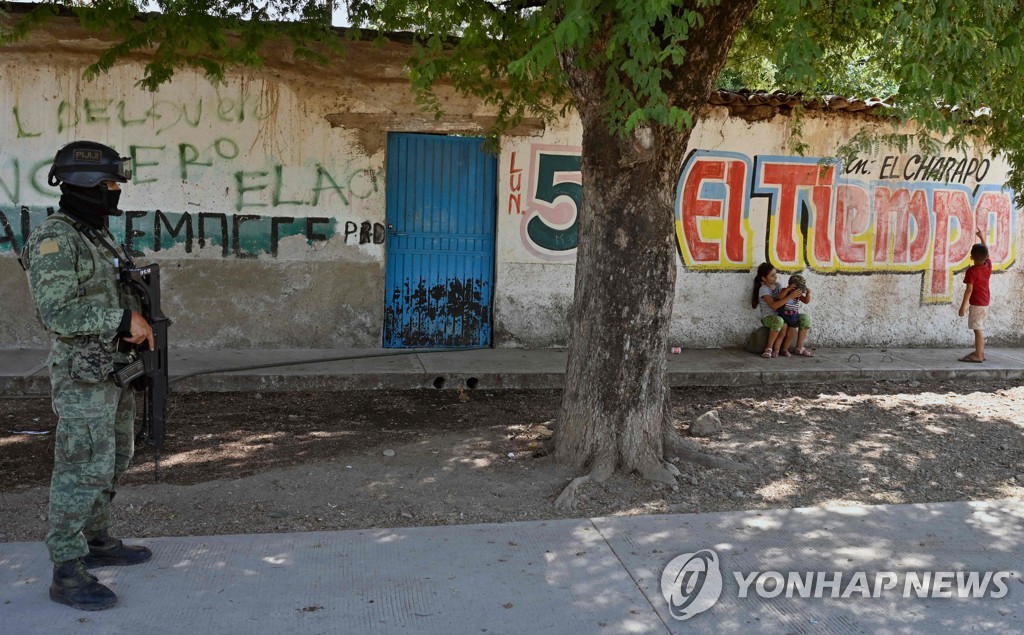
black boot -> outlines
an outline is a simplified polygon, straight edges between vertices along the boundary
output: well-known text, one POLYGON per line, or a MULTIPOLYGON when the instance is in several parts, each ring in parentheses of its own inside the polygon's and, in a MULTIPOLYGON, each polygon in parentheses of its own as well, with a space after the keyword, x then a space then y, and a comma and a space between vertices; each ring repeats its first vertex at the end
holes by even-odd
POLYGON ((143 546, 126 546, 121 540, 110 537, 108 530, 104 529, 97 533, 94 538, 88 540, 89 553, 81 559, 86 567, 119 566, 139 564, 148 561, 152 555, 151 549, 143 546))
POLYGON ((49 591, 51 600, 70 606, 76 609, 90 611, 102 610, 114 606, 117 602, 117 596, 107 587, 99 583, 96 577, 91 575, 86 569, 81 559, 75 559, 55 564, 53 570, 53 578, 49 591))

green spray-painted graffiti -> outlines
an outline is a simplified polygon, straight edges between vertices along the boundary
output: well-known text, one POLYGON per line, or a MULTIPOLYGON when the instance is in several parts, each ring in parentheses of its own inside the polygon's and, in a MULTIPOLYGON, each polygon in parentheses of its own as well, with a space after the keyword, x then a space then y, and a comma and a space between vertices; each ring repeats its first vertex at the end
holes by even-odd
POLYGON ((193 103, 163 100, 141 104, 132 104, 127 101, 91 96, 73 100, 65 99, 60 101, 54 110, 47 111, 34 105, 26 111, 19 103, 13 107, 18 139, 36 137, 53 128, 59 135, 70 129, 86 125, 127 128, 148 125, 155 136, 179 126, 195 129, 202 124, 242 124, 247 120, 262 121, 270 116, 260 96, 242 88, 237 95, 218 94, 212 97, 197 97, 193 103))
MULTIPOLYGON (((209 250, 225 258, 255 258, 261 255, 278 256, 281 240, 296 236, 303 237, 308 245, 327 242, 337 235, 338 220, 324 217, 304 217, 264 216, 210 212, 178 213, 157 211, 127 211, 121 216, 111 218, 110 228, 115 237, 137 256, 182 247, 187 254, 199 253, 209 250)), ((19 252, 31 231, 53 212, 53 208, 23 206, 17 210, 0 210, 0 252, 19 252)), ((370 238, 358 242, 380 244, 373 233, 366 233, 370 238)), ((347 243, 354 232, 347 228, 343 240, 347 243)))
MULTIPOLYGON (((292 167, 276 163, 268 170, 220 170, 230 178, 234 193, 235 211, 254 208, 274 208, 292 206, 316 206, 336 200, 347 207, 355 200, 365 200, 379 193, 382 172, 368 168, 360 168, 348 165, 332 169, 318 163, 312 166, 292 167)), ((167 180, 187 181, 201 177, 198 170, 214 167, 215 160, 230 161, 239 156, 238 143, 226 138, 218 138, 202 150, 191 144, 183 143, 174 148, 163 146, 129 145, 128 151, 133 167, 132 185, 149 184, 167 180), (174 162, 174 176, 165 175, 161 169, 169 160, 174 162)), ((58 191, 47 184, 46 179, 52 159, 28 162, 17 156, 0 165, 0 197, 6 195, 6 202, 19 206, 25 186, 36 194, 55 199, 59 196, 58 191)))

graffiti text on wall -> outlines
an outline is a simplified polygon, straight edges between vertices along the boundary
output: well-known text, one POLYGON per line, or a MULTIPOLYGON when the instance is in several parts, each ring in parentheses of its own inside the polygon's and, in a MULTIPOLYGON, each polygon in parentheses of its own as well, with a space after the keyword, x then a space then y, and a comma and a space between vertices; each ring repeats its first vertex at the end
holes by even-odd
MULTIPOLYGON (((366 199, 379 192, 379 174, 374 170, 346 166, 336 173, 319 164, 309 167, 287 167, 276 163, 267 170, 230 170, 228 189, 232 194, 236 212, 245 209, 288 206, 318 206, 324 203, 349 205, 354 200, 366 199)), ((133 185, 155 183, 165 179, 170 181, 191 182, 202 180, 202 169, 214 166, 215 160, 229 162, 239 156, 239 146, 233 141, 218 138, 203 151, 188 143, 179 144, 176 152, 171 152, 164 146, 128 146, 133 168, 133 185), (168 164, 175 173, 167 172, 168 164)), ((24 162, 17 156, 0 165, 0 194, 5 195, 8 203, 17 205, 21 202, 23 186, 36 194, 54 198, 59 197, 59 191, 45 182, 53 158, 24 162)))
POLYGON ((675 212, 678 243, 684 264, 691 269, 718 270, 749 270, 754 264, 754 247, 759 243, 748 220, 753 197, 768 199, 768 224, 764 241, 766 258, 780 270, 793 271, 804 269, 832 273, 889 272, 923 273, 922 302, 930 303, 950 302, 953 292, 953 273, 967 267, 976 228, 986 233, 994 270, 1006 269, 1015 261, 1017 214, 1012 193, 1000 186, 978 183, 988 171, 988 160, 909 157, 886 157, 877 178, 872 178, 867 164, 820 166, 818 159, 777 156, 748 156, 740 153, 696 151, 689 156, 679 180, 675 212), (930 168, 920 172, 923 161, 930 161, 930 168))
MULTIPOLYGON (((366 199, 380 192, 378 171, 349 163, 342 165, 323 165, 314 161, 301 165, 285 165, 269 157, 254 166, 250 157, 260 135, 267 129, 275 107, 262 91, 213 87, 214 93, 178 100, 116 100, 85 92, 56 102, 35 100, 30 105, 16 101, 11 108, 14 138, 66 137, 71 130, 87 138, 107 139, 115 129, 128 143, 116 147, 133 159, 133 185, 156 183, 210 184, 213 179, 220 180, 213 190, 229 200, 206 203, 222 208, 231 203, 239 213, 245 209, 350 204, 355 200, 366 199)), ((6 195, 7 203, 22 205, 23 193, 55 198, 59 193, 45 182, 52 157, 52 149, 39 157, 14 156, 0 161, 0 197, 6 195)))
POLYGON ((508 214, 522 214, 521 237, 524 245, 532 254, 547 260, 573 260, 578 242, 578 220, 577 213, 582 201, 581 147, 536 144, 532 146, 527 168, 517 163, 521 160, 517 152, 512 153, 509 174, 510 195, 507 208, 508 214), (522 173, 525 169, 529 175, 526 190, 522 192, 522 173))
MULTIPOLYGON (((277 258, 282 239, 299 236, 310 245, 322 244, 337 236, 344 244, 383 245, 385 238, 384 226, 379 223, 347 221, 343 223, 327 217, 308 217, 264 216, 207 212, 191 213, 176 213, 157 211, 127 211, 123 216, 111 218, 111 230, 137 257, 181 246, 187 254, 212 253, 218 257, 255 258, 263 253, 277 258)), ((0 252, 7 251, 19 252, 31 230, 53 212, 53 208, 32 208, 24 206, 19 210, 0 210, 0 252)))
POLYGON ((175 128, 197 128, 201 125, 239 124, 249 120, 261 121, 268 118, 265 101, 258 95, 245 88, 238 89, 237 94, 228 94, 232 91, 217 88, 214 96, 197 96, 189 102, 162 99, 134 105, 122 100, 114 100, 96 95, 77 98, 71 101, 65 98, 49 109, 40 107, 40 102, 35 101, 27 107, 13 106, 13 112, 18 138, 33 138, 52 131, 60 134, 69 129, 92 124, 113 128, 129 129, 144 126, 156 136, 175 128))
MULTIPOLYGON (((680 255, 686 267, 713 271, 748 270, 754 266, 755 233, 748 220, 752 199, 767 199, 769 207, 765 257, 782 270, 808 269, 834 273, 895 272, 923 274, 922 300, 934 304, 951 300, 953 274, 969 265, 969 252, 976 227, 988 232, 995 270, 1007 269, 1015 260, 1017 215, 1012 193, 996 185, 982 183, 992 167, 989 159, 951 156, 891 155, 857 160, 822 171, 818 159, 696 151, 689 158, 680 178, 676 209, 680 255)), ((509 165, 507 213, 521 215, 521 240, 528 251, 545 260, 573 260, 578 239, 576 212, 581 202, 580 147, 533 144, 528 159, 513 151, 509 165)))

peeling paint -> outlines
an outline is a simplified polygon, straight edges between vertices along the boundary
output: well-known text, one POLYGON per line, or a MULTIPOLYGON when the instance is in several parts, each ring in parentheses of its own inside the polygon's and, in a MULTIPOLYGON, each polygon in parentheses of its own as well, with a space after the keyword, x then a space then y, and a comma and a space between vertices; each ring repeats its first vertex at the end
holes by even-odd
POLYGON ((442 283, 428 287, 423 280, 415 281, 408 279, 399 287, 392 288, 389 292, 391 301, 385 309, 384 324, 384 337, 386 342, 395 347, 455 347, 483 345, 489 341, 490 316, 486 300, 489 290, 484 282, 478 279, 465 279, 449 278, 442 283))

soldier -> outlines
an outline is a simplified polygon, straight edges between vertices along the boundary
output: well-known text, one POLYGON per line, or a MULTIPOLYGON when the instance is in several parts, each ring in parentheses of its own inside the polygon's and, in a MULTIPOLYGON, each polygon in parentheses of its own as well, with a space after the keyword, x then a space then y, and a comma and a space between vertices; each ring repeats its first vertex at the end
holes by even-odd
POLYGON ((153 331, 139 311, 140 302, 118 283, 117 267, 127 259, 108 229, 108 217, 122 214, 117 208, 121 184, 131 178, 130 161, 103 144, 78 140, 58 150, 48 177, 50 186, 61 186, 60 208, 30 234, 21 255, 41 324, 56 337, 48 360, 54 412, 59 416, 49 506, 49 530, 45 540, 54 565, 50 599, 83 610, 103 610, 116 604, 117 596, 86 570, 91 567, 139 564, 153 555, 145 546, 129 546, 110 536, 110 506, 119 476, 125 471, 134 452, 135 398, 130 386, 118 387, 111 375, 115 363, 126 361, 129 344, 154 346, 153 331))

